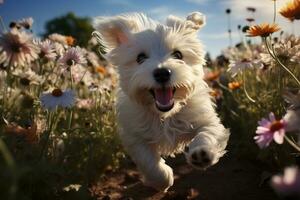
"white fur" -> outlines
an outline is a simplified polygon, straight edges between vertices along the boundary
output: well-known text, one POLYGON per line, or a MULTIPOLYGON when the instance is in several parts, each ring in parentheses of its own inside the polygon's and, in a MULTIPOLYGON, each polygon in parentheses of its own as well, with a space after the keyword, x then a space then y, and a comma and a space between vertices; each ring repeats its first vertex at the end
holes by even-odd
POLYGON ((218 118, 209 94, 209 89, 203 78, 204 51, 201 43, 197 37, 197 32, 205 23, 205 18, 200 12, 190 13, 186 21, 171 15, 167 20, 166 26, 154 21, 142 14, 135 13, 109 17, 95 18, 94 26, 100 38, 100 42, 106 47, 106 59, 114 65, 118 66, 120 78, 120 88, 118 94, 117 110, 120 127, 120 136, 125 147, 142 174, 144 183, 157 189, 165 191, 173 184, 173 172, 161 156, 166 156, 181 152, 187 144, 190 150, 186 154, 187 162, 197 168, 204 169, 216 163, 224 154, 229 136, 229 132, 223 126, 218 118), (153 77, 153 69, 166 67, 172 70, 172 75, 168 85, 177 88, 174 97, 175 103, 173 108, 167 112, 159 112, 155 106, 154 99, 148 90, 160 86, 153 77), (141 64, 136 63, 136 57, 142 51, 149 57, 141 64), (173 58, 171 54, 175 49, 182 52, 183 60, 173 58))

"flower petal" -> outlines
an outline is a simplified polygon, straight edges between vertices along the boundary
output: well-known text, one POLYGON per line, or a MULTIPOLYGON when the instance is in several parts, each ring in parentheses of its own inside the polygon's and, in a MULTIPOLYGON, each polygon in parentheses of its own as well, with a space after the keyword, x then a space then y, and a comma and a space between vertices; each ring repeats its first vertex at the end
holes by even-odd
POLYGON ((269 115, 269 118, 271 122, 275 121, 276 120, 275 116, 273 112, 272 111, 269 115))
POLYGON ((282 144, 284 141, 284 137, 285 133, 284 129, 281 129, 279 130, 275 132, 274 131, 274 135, 273 138, 274 136, 274 141, 279 144, 282 144))

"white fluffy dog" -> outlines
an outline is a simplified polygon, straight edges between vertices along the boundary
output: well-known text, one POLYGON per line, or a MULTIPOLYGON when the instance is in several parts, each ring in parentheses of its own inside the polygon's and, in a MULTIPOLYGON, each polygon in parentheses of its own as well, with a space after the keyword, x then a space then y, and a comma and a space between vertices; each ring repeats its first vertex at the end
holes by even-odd
POLYGON ((186 157, 188 163, 198 169, 204 169, 218 162, 219 158, 224 155, 230 132, 223 127, 214 109, 214 105, 211 100, 208 86, 203 80, 204 51, 201 43, 197 38, 197 31, 205 25, 205 18, 200 12, 193 12, 184 20, 174 16, 168 17, 165 25, 152 20, 143 14, 135 13, 127 14, 111 17, 99 17, 94 20, 94 26, 106 51, 105 57, 112 64, 118 67, 120 79, 120 89, 118 93, 117 109, 119 122, 121 126, 120 136, 126 149, 142 174, 144 184, 165 191, 173 184, 173 172, 161 156, 166 156, 181 152, 188 145, 186 157))

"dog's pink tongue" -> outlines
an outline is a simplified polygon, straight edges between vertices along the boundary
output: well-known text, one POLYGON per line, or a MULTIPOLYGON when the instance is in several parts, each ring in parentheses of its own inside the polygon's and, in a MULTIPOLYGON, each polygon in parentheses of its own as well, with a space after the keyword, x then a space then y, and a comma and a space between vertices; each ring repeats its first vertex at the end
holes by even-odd
POLYGON ((156 102, 157 100, 160 104, 165 105, 169 105, 171 101, 173 98, 173 91, 171 87, 166 87, 168 88, 160 88, 154 89, 155 96, 156 102))

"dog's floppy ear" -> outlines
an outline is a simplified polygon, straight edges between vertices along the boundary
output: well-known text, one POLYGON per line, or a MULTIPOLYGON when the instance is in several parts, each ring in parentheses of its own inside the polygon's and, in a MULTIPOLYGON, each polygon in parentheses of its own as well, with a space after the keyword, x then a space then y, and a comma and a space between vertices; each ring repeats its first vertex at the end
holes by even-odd
POLYGON ((104 46, 106 51, 110 51, 115 48, 119 46, 128 42, 130 35, 130 33, 136 29, 137 29, 137 25, 135 21, 131 18, 124 15, 119 15, 121 16, 107 17, 96 17, 93 21, 93 26, 96 31, 92 34, 98 36, 98 40, 100 40, 99 42, 104 46))
POLYGON ((199 12, 192 12, 194 13, 190 13, 186 18, 186 20, 184 20, 178 17, 170 15, 167 19, 166 25, 170 27, 174 27, 181 28, 183 27, 191 29, 198 30, 203 27, 206 23, 206 20, 205 15, 199 12))

